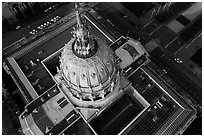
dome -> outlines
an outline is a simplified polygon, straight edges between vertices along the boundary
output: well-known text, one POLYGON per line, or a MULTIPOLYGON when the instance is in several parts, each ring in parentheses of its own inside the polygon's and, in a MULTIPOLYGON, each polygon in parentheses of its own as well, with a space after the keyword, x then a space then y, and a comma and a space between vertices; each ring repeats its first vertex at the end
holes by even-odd
POLYGON ((106 93, 104 90, 111 90, 108 88, 111 88, 111 83, 113 87, 113 85, 116 81, 117 77, 118 69, 115 58, 113 52, 109 46, 104 42, 101 40, 97 38, 95 38, 97 42, 98 48, 95 54, 90 57, 86 58, 81 58, 75 55, 72 49, 72 45, 74 41, 74 39, 71 40, 64 48, 61 55, 60 62, 60 68, 63 77, 72 90, 73 94, 76 98, 87 100, 94 100, 94 102, 98 98, 103 99, 106 93))
POLYGON ((103 99, 108 95, 108 91, 109 93, 113 92, 113 91, 115 84, 118 80, 118 69, 114 55, 112 50, 106 43, 101 40, 97 38, 95 38, 98 46, 96 51, 95 54, 90 57, 86 58, 81 58, 76 55, 73 51, 72 46, 74 42, 73 38, 64 48, 61 55, 60 62, 60 68, 62 77, 63 77, 67 84, 69 86, 74 97, 80 100, 89 101, 97 101, 101 99, 103 99))
POLYGON ((114 53, 113 52, 106 42, 90 34, 82 22, 78 11, 78 9, 76 13, 77 23, 76 28, 74 28, 73 34, 73 38, 67 43, 61 53, 60 62, 60 66, 59 73, 63 84, 62 89, 73 103, 79 106, 93 106, 97 107, 107 103, 116 96, 115 92, 119 90, 120 76, 114 53))

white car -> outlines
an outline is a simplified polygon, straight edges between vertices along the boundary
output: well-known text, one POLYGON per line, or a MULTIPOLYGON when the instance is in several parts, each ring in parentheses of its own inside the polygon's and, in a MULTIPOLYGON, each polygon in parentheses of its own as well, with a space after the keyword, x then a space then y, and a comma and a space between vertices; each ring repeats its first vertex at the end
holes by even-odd
POLYGON ((16 29, 17 30, 21 28, 21 26, 17 26, 16 29))

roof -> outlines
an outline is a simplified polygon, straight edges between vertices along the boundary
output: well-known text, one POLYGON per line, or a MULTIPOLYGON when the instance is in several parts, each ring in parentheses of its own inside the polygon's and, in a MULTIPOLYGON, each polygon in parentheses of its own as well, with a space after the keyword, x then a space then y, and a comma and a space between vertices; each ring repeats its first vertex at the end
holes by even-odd
POLYGON ((188 19, 192 21, 193 20, 199 15, 202 13, 202 2, 198 2, 196 3, 188 9, 181 14, 186 17, 188 19))

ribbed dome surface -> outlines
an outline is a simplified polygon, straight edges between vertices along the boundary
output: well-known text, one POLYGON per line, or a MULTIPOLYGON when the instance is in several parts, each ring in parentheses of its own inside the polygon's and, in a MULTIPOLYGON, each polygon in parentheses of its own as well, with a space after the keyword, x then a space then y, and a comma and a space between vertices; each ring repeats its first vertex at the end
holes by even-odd
POLYGON ((66 82, 69 86, 74 97, 75 97, 81 100, 96 101, 104 98, 107 91, 108 92, 112 92, 112 90, 116 82, 117 78, 118 69, 116 64, 116 60, 115 58, 112 50, 106 43, 99 39, 94 37, 96 39, 98 47, 97 52, 92 56, 88 58, 83 59, 78 57, 73 53, 72 46, 74 39, 71 39, 69 42, 64 48, 61 55, 60 62, 60 69, 63 77, 66 82))

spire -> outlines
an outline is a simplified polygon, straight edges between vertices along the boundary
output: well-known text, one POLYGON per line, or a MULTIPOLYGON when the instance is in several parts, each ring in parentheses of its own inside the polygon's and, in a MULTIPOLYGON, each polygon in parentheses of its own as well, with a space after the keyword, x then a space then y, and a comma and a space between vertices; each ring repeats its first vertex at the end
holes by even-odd
POLYGON ((80 13, 79 12, 77 3, 75 3, 76 13, 77 25, 76 30, 76 34, 77 40, 82 42, 83 45, 84 42, 84 28, 81 20, 80 13))
POLYGON ((75 34, 73 35, 75 39, 75 44, 74 42, 73 49, 74 53, 79 57, 86 58, 92 56, 96 51, 96 46, 95 48, 96 41, 95 43, 94 39, 90 38, 90 34, 88 30, 85 28, 83 23, 82 22, 82 21, 79 10, 78 5, 79 4, 75 3, 76 13, 76 18, 77 22, 76 29, 75 27, 73 33, 75 34))
POLYGON ((79 13, 78 6, 76 2, 75 4, 76 12, 77 24, 78 28, 82 28, 81 19, 79 13))

